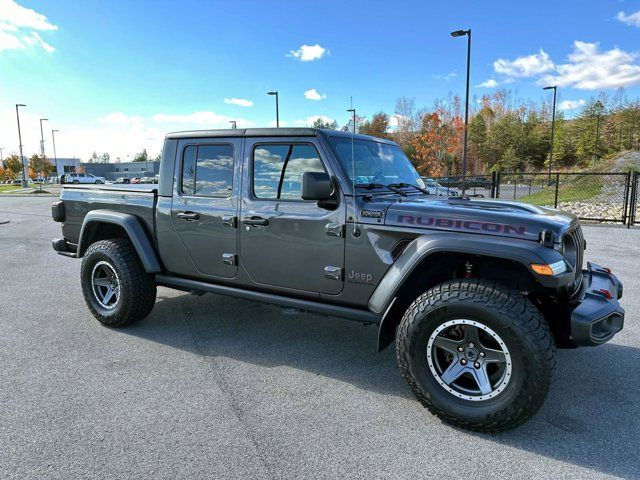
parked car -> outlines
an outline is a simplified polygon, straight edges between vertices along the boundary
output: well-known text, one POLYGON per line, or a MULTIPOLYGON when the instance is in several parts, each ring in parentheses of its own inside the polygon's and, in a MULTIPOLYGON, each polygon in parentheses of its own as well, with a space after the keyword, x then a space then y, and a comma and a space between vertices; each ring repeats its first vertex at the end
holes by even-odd
POLYGON ((138 183, 145 184, 150 184, 157 183, 154 181, 154 177, 149 176, 145 176, 140 178, 140 182, 138 183))
POLYGON ((20 185, 22 184, 22 180, 20 179, 14 179, 12 182, 13 185, 20 185))
POLYGON ((435 180, 430 178, 422 177, 423 181, 425 184, 425 189, 429 191, 429 193, 433 195, 454 197, 455 196, 460 196, 460 191, 454 188, 449 187, 445 187, 435 180))
POLYGON ((131 183, 129 178, 125 177, 118 177, 114 182, 114 184, 129 184, 131 183))
MULTIPOLYGON (((545 207, 474 198, 445 198, 424 193, 414 166, 395 142, 344 132, 306 128, 174 132, 165 138, 159 187, 129 188, 135 195, 83 185, 62 189, 61 200, 52 205, 52 218, 61 224, 62 236, 51 244, 59 254, 81 259, 80 282, 88 310, 106 327, 123 327, 143 319, 153 310, 159 285, 197 294, 212 292, 376 324, 379 351, 394 342, 399 367, 419 402, 443 420, 462 428, 495 433, 519 426, 538 411, 548 393, 556 363, 556 348, 602 345, 623 329, 625 313, 619 302, 624 287, 611 270, 583 260, 586 244, 576 215, 545 207)), ((586 379, 593 374, 595 358, 585 355, 574 365, 586 379)), ((330 327, 319 341, 330 341, 330 327)), ((54 289, 70 280, 62 276, 54 289)), ((273 348, 288 349, 284 342, 273 348)))
POLYGON ((74 173, 76 172, 66 174, 65 183, 81 184, 105 184, 105 178, 97 176, 87 173, 74 173))
POLYGON ((141 182, 141 178, 139 177, 134 177, 132 178, 131 179, 131 184, 140 184, 141 182))

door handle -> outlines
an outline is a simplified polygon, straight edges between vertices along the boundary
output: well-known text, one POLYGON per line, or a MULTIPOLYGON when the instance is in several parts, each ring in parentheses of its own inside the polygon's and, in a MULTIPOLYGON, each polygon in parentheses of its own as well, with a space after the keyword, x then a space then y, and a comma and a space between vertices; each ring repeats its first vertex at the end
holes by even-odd
POLYGON ((176 216, 181 219, 188 221, 192 221, 199 220, 200 216, 198 213, 192 212, 181 212, 176 215, 176 216))
POLYGON ((254 216, 252 217, 244 218, 242 221, 244 225, 251 226, 268 226, 269 224, 269 220, 265 218, 254 216))

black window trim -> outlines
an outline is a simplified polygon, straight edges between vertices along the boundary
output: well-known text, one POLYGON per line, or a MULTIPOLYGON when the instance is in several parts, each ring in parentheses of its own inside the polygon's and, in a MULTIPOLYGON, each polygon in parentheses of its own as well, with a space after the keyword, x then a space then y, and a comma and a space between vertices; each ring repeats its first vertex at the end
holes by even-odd
POLYGON ((323 158, 318 145, 309 141, 293 141, 280 140, 276 141, 261 141, 253 144, 250 160, 249 179, 251 198, 253 201, 272 202, 318 203, 314 200, 294 199, 270 198, 260 198, 255 194, 254 185, 254 169, 255 151, 258 147, 266 145, 287 146, 291 147, 284 162, 278 187, 278 197, 281 193, 281 187, 284 176, 284 173, 293 149, 292 147, 298 145, 308 145, 313 146, 324 169, 325 173, 331 175, 323 158))
POLYGON ((182 147, 182 151, 180 157, 180 166, 179 171, 180 175, 178 192, 181 197, 215 198, 222 199, 228 199, 232 197, 235 182, 236 164, 236 149, 233 142, 217 142, 209 143, 194 142, 185 144, 182 147), (231 184, 232 188, 227 196, 211 195, 207 195, 192 193, 194 194, 185 193, 183 189, 183 179, 184 157, 186 149, 191 146, 196 148, 195 156, 194 187, 197 176, 197 170, 198 150, 200 146, 231 146, 232 150, 232 158, 233 162, 232 175, 232 182, 231 184))

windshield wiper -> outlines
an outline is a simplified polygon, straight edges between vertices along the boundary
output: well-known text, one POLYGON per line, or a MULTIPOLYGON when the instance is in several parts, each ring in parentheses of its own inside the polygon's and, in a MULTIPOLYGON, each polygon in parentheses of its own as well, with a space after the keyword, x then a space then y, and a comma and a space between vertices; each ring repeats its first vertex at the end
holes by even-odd
MULTIPOLYGON (((385 188, 392 192, 403 196, 407 196, 407 193, 402 190, 395 185, 387 185, 376 183, 360 183, 355 185, 356 188, 360 188, 370 190, 382 188, 385 188)), ((384 192, 379 192, 382 193, 384 192)))
POLYGON ((427 190, 416 185, 411 184, 407 183, 396 183, 394 184, 389 184, 388 187, 403 188, 410 187, 415 189, 425 194, 430 195, 432 194, 427 190))

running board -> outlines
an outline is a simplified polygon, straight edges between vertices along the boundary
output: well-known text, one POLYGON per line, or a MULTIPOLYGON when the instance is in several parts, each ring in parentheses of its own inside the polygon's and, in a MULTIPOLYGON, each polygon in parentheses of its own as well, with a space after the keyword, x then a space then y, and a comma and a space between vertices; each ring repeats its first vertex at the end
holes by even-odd
POLYGON ((309 300, 292 298, 273 294, 243 289, 166 275, 158 274, 154 277, 158 285, 186 291, 202 291, 241 298, 254 301, 294 308, 315 313, 334 316, 369 323, 380 324, 381 316, 369 311, 323 303, 309 300))

